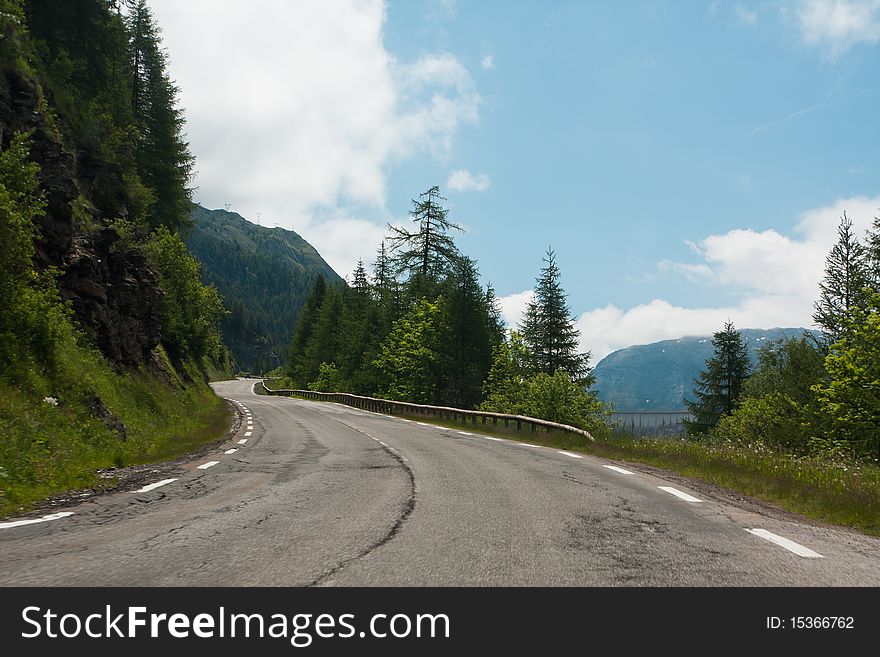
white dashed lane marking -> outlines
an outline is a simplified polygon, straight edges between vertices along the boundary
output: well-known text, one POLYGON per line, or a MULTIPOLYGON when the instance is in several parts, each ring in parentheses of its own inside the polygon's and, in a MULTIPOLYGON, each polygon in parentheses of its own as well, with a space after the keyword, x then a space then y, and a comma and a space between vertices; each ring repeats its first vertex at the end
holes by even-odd
POLYGON ((602 465, 606 468, 612 470, 621 474, 628 475, 634 474, 634 473, 623 468, 617 466, 611 465, 602 465))
POLYGON ((252 431, 246 431, 244 435, 247 437, 250 437, 252 435, 252 431))
POLYGON ((479 436, 487 440, 498 442, 506 442, 502 439, 489 436, 479 436))
POLYGON ((169 478, 145 486, 133 492, 134 493, 141 493, 148 492, 157 488, 164 486, 178 480, 175 478, 169 478))
POLYGON ((559 453, 575 459, 582 459, 583 457, 579 455, 563 450, 557 450, 558 452, 559 453))
POLYGON ((0 523, 0 529, 4 529, 28 525, 56 520, 73 515, 73 512, 58 512, 53 514, 45 515, 39 518, 27 520, 23 520, 0 523))
POLYGON ((666 486, 658 486, 658 488, 679 498, 686 501, 691 502, 701 502, 703 501, 686 493, 675 488, 666 486))
POLYGON ((247 438, 244 438, 238 441, 239 446, 240 445, 243 445, 247 443, 248 442, 247 438))
POLYGON ((473 434, 468 432, 463 431, 459 431, 456 433, 460 433, 458 434, 468 436, 473 436, 473 434))
POLYGON ((224 451, 225 456, 226 455, 229 455, 234 453, 239 450, 236 449, 238 448, 231 448, 224 451))
POLYGON ((218 464, 220 462, 218 461, 210 461, 205 463, 198 466, 197 465, 197 469, 200 469, 205 470, 218 464))
POLYGON ((822 555, 808 548, 788 539, 763 529, 757 528, 752 529, 746 529, 747 532, 760 537, 782 547, 799 556, 807 558, 824 558, 822 555))

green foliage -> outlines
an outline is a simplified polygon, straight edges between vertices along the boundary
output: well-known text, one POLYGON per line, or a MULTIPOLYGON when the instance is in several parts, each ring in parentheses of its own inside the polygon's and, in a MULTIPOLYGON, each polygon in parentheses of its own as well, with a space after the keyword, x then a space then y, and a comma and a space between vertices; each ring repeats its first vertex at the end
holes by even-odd
POLYGON ((327 285, 323 276, 319 276, 316 280, 311 292, 301 311, 294 328, 286 366, 286 373, 292 380, 306 383, 310 380, 309 375, 312 369, 305 359, 306 348, 315 330, 315 324, 327 290, 327 285))
POLYGON ((838 240, 827 257, 823 280, 820 283, 820 299, 816 302, 813 320, 827 334, 829 344, 843 337, 846 327, 851 325, 848 321, 855 310, 866 307, 866 288, 870 280, 870 269, 867 250, 859 241, 852 229, 852 222, 844 213, 838 229, 838 240))
POLYGON ((565 294, 559 281, 560 273, 553 250, 548 249, 541 271, 537 279, 533 298, 528 305, 520 329, 524 341, 531 355, 531 370, 535 373, 553 374, 560 369, 567 373, 570 377, 588 387, 592 385, 594 379, 589 364, 590 355, 579 353, 579 333, 572 318, 565 294))
POLYGON ((474 261, 466 257, 460 257, 454 262, 452 271, 444 283, 443 332, 440 338, 440 359, 441 367, 438 373, 438 395, 444 404, 461 408, 473 408, 482 400, 482 386, 492 366, 492 347, 502 339, 502 329, 496 324, 490 299, 480 286, 478 270, 474 261))
POLYGON ((29 363, 38 364, 42 367, 53 367, 57 343, 69 328, 66 308, 60 302, 51 271, 40 274, 35 271, 32 261, 35 252, 34 241, 37 237, 36 218, 42 214, 45 203, 37 178, 39 167, 28 160, 29 143, 28 134, 20 133, 13 137, 9 147, 0 153, 0 242, 3 246, 4 256, 0 264, 0 369, 26 367, 29 363))
POLYGON ((492 348, 503 340, 503 323, 494 293, 481 287, 476 262, 460 254, 446 231, 456 227, 447 220, 447 211, 438 204, 442 198, 435 186, 420 197, 413 214, 420 227, 418 234, 398 230, 390 240, 398 251, 393 261, 382 242, 370 281, 362 262, 356 268, 350 285, 338 289, 319 281, 302 310, 293 332, 285 372, 289 379, 305 387, 317 380, 321 363, 335 364, 343 390, 365 395, 389 394, 399 398, 473 409, 482 399, 482 385, 492 365, 492 348))
POLYGON ((339 392, 343 390, 343 380, 334 363, 320 363, 318 377, 313 382, 309 384, 309 390, 324 392, 339 392))
POLYGON ((716 426, 721 418, 733 412, 739 401, 744 383, 748 375, 751 364, 746 347, 743 343, 741 335, 734 327, 732 322, 727 321, 723 330, 714 334, 712 342, 714 355, 706 361, 706 369, 701 372, 694 391, 695 401, 686 400, 686 404, 694 419, 685 421, 688 432, 693 436, 703 435, 716 426))
POLYGON ((415 298, 432 296, 435 292, 438 281, 444 277, 459 259, 460 255, 452 237, 448 234, 450 230, 462 231, 462 228, 448 219, 448 211, 439 202, 447 200, 441 196, 437 186, 433 186, 419 196, 418 200, 412 199, 413 208, 409 214, 418 226, 418 230, 414 232, 401 227, 389 225, 392 235, 387 240, 391 252, 395 254, 392 261, 396 270, 407 274, 409 286, 415 298))
POLYGON ((409 312, 395 322, 389 335, 382 343, 375 365, 381 374, 379 395, 396 400, 427 404, 437 403, 437 375, 440 359, 443 311, 444 302, 440 298, 435 304, 423 299, 413 305, 409 312))
POLYGON ((146 245, 146 251, 151 263, 159 274, 164 295, 159 308, 162 333, 161 337, 162 343, 175 360, 182 360, 187 357, 196 358, 204 357, 221 358, 223 350, 218 324, 225 311, 216 288, 201 283, 199 263, 189 252, 181 238, 160 226, 150 237, 146 245))
POLYGON ((189 382, 186 386, 159 348, 156 359, 164 364, 167 382, 163 383, 144 368, 125 372, 114 372, 96 351, 78 344, 74 333, 67 333, 57 345, 57 365, 51 373, 35 365, 15 371, 15 380, 10 380, 11 371, 0 372, 0 433, 5 437, 0 443, 0 515, 15 510, 22 510, 41 498, 73 488, 111 486, 114 480, 97 477, 96 470, 175 457, 193 449, 202 443, 222 437, 229 423, 224 403, 208 387, 195 364, 188 361, 182 367, 189 382), (101 408, 108 414, 103 419, 96 411, 101 408))
POLYGON ((823 414, 830 420, 829 437, 846 442, 854 451, 880 458, 880 294, 875 293, 868 299, 868 309, 851 309, 850 315, 842 325, 844 337, 832 345, 824 363, 830 379, 814 385, 814 389, 823 414))
POLYGON ((808 409, 780 392, 773 392, 763 396, 746 398, 732 414, 722 416, 712 432, 712 437, 720 441, 740 444, 744 446, 761 445, 774 450, 805 453, 811 450, 810 440, 811 434, 810 415, 808 409))
POLYGON ((731 414, 721 417, 711 434, 715 439, 749 446, 758 444, 771 449, 802 454, 813 453, 820 447, 815 438, 816 433, 822 431, 812 388, 824 375, 824 358, 811 340, 790 338, 772 342, 759 350, 757 367, 743 386, 743 399, 731 414))
POLYGON ((586 429, 595 435, 604 436, 609 432, 605 420, 610 410, 583 383, 573 380, 569 374, 559 369, 551 375, 543 372, 534 373, 531 369, 533 357, 520 334, 513 330, 509 339, 496 346, 493 352, 493 364, 484 386, 485 400, 480 406, 481 410, 539 418, 586 429))
POLYGON ((176 105, 179 89, 172 81, 167 71, 168 58, 161 46, 159 29, 145 0, 138 0, 126 18, 130 41, 132 114, 139 133, 136 155, 138 170, 146 186, 154 191, 154 202, 149 211, 148 220, 151 227, 165 226, 173 230, 189 228, 192 190, 188 187, 193 175, 194 159, 190 153, 183 133, 184 121, 183 110, 176 105))
POLYGON ((811 403, 813 399, 811 387, 822 378, 824 371, 824 357, 811 338, 802 337, 774 340, 758 350, 758 361, 755 369, 744 384, 743 393, 744 397, 759 397, 774 393, 782 394, 797 404, 804 405, 811 403))

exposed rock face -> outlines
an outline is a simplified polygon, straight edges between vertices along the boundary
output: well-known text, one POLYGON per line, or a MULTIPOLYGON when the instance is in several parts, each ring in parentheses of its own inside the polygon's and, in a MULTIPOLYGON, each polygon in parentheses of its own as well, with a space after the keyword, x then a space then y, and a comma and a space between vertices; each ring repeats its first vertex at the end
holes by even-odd
MULTIPOLYGON (((157 277, 142 254, 137 251, 112 248, 119 238, 116 232, 109 228, 77 235, 72 204, 80 196, 82 176, 78 170, 77 157, 47 129, 46 118, 40 111, 38 90, 34 83, 9 70, 0 82, 0 146, 7 147, 16 132, 31 130, 31 158, 40 165, 40 181, 46 195, 47 209, 40 221, 40 236, 36 244, 36 265, 41 269, 56 267, 60 273, 58 284, 62 297, 71 303, 77 322, 94 340, 99 349, 110 362, 119 365, 136 365, 148 362, 151 350, 159 343, 159 324, 157 309, 162 294, 157 277)), ((91 189, 94 172, 87 172, 84 188, 91 189)), ((97 217, 98 222, 114 217, 97 217)))
POLYGON ((67 254, 63 275, 59 281, 62 297, 70 301, 78 322, 91 336, 103 354, 112 362, 127 365, 146 364, 152 350, 159 343, 160 327, 156 309, 162 295, 157 278, 141 253, 132 250, 116 252, 111 246, 118 241, 118 235, 111 229, 104 229, 95 234, 74 237, 72 249, 67 254))

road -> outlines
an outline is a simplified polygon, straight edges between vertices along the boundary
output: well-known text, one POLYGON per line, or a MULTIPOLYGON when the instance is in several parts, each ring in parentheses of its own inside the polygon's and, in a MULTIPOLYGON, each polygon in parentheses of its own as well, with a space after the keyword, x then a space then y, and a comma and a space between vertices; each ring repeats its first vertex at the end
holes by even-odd
POLYGON ((810 525, 776 514, 767 516, 709 497, 692 488, 601 459, 405 421, 339 405, 254 395, 251 380, 215 383, 218 394, 239 404, 253 418, 216 455, 194 461, 163 477, 175 480, 144 492, 121 492, 98 496, 63 511, 72 515, 27 525, 0 524, 0 585, 583 585, 743 585, 880 585, 880 540, 844 530, 810 525))

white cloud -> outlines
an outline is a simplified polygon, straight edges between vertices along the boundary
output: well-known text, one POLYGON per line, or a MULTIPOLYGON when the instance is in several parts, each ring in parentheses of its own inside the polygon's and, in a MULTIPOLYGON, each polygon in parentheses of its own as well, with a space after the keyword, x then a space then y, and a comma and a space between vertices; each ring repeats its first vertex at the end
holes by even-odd
POLYGON ((313 244, 325 243, 320 252, 344 275, 353 244, 370 241, 365 257, 373 251, 372 241, 386 221, 386 170, 394 163, 424 152, 447 159, 460 125, 478 121, 480 98, 468 70, 450 53, 430 53, 412 62, 400 62, 384 46, 383 35, 386 7, 380 0, 340 0, 310 3, 264 0, 260 3, 154 0, 151 5, 164 32, 164 42, 170 53, 170 71, 182 89, 181 100, 186 111, 188 136, 198 169, 196 200, 214 208, 230 202, 232 209, 253 220, 260 211, 265 226, 275 223, 298 231, 313 244))
POLYGON ((488 176, 483 173, 475 175, 471 174, 467 169, 461 169, 452 172, 447 181, 446 186, 452 191, 460 192, 473 191, 481 192, 486 190, 490 185, 490 180, 488 176))
POLYGON ((756 25, 758 20, 758 15, 756 11, 750 10, 738 4, 734 7, 734 11, 739 22, 748 25, 756 25))
POLYGON ((800 215, 791 237, 772 230, 735 229, 723 234, 709 236, 690 247, 703 261, 694 263, 659 262, 658 267, 663 271, 682 274, 690 280, 706 283, 736 296, 736 302, 711 307, 687 308, 659 299, 627 309, 609 305, 584 312, 578 319, 582 348, 591 349, 596 361, 614 350, 634 344, 642 344, 689 335, 712 334, 729 318, 739 328, 771 328, 777 326, 811 326, 813 307, 827 254, 837 239, 837 228, 844 210, 852 220, 857 234, 863 235, 880 213, 880 195, 872 198, 860 197, 841 199, 828 206, 811 210, 800 215))
POLYGON ((880 0, 799 0, 794 13, 794 18, 803 40, 806 44, 822 48, 835 57, 860 44, 874 45, 880 41, 880 0))
POLYGON ((495 68, 494 57, 492 54, 486 54, 482 59, 480 64, 482 69, 487 70, 491 70, 495 68))
POLYGON ((498 299, 502 309, 502 315, 509 329, 515 329, 520 323, 527 307, 533 296, 533 290, 529 289, 521 292, 508 295, 498 299))

